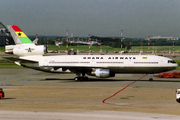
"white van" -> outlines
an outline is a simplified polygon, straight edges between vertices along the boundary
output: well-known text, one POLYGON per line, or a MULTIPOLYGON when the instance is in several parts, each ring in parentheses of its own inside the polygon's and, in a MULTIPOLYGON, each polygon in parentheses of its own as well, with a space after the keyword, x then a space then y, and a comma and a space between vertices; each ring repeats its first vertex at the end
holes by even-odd
POLYGON ((176 92, 176 101, 180 103, 180 89, 177 89, 176 92))

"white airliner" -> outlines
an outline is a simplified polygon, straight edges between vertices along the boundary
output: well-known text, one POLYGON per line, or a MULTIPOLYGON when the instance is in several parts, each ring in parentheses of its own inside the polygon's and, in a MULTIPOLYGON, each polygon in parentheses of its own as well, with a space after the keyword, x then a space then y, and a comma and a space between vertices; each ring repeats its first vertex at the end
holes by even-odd
MULTIPOLYGON (((160 56, 148 55, 62 55, 48 56, 44 56, 44 52, 45 50, 44 46, 36 46, 22 31, 19 27, 15 25, 10 25, 12 26, 8 26, 8 28, 14 40, 16 45, 10 45, 6 46, 6 53, 11 53, 17 56, 18 57, 8 58, 9 59, 14 60, 16 64, 25 67, 43 71, 48 72, 69 72, 76 73, 77 77, 74 77, 76 81, 89 78, 84 75, 90 75, 102 78, 114 77, 116 73, 121 73, 144 74, 151 74, 163 72, 172 70, 177 68, 178 64, 176 63, 171 59, 164 57, 160 56)), ((154 80, 151 78, 149 78, 149 80, 154 80)))

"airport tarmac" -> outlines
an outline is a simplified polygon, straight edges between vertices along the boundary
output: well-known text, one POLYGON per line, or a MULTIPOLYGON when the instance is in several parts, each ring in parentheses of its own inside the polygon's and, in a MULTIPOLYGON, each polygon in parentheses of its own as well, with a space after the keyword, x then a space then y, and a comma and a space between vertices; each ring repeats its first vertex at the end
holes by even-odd
POLYGON ((84 119, 99 119, 97 120, 112 119, 139 120, 143 119, 152 120, 157 119, 164 120, 171 119, 175 120, 180 118, 180 104, 176 102, 175 97, 175 90, 180 87, 180 78, 154 78, 153 82, 148 81, 149 77, 150 76, 146 76, 140 79, 145 74, 117 74, 115 78, 101 79, 93 77, 89 77, 89 81, 85 81, 75 82, 74 80, 75 74, 58 74, 46 73, 38 71, 25 68, 0 68, 0 87, 2 87, 5 93, 5 98, 0 100, 0 119, 9 120, 30 119, 55 119, 53 120, 66 119, 68 120, 75 119, 79 120, 84 119), (132 84, 128 87, 115 95, 115 93, 119 91, 125 87, 130 84, 132 84), (136 81, 133 85, 132 83, 135 81, 136 81), (110 98, 108 97, 113 96, 110 98))

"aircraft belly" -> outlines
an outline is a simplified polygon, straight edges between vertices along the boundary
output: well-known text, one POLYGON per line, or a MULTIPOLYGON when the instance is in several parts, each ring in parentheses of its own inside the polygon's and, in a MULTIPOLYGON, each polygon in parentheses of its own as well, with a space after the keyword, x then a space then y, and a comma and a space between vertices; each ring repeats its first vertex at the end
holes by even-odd
POLYGON ((158 73, 168 71, 175 69, 175 67, 117 67, 115 68, 108 68, 112 71, 110 72, 119 73, 126 73, 141 74, 141 73, 144 74, 144 73, 151 74, 158 73))

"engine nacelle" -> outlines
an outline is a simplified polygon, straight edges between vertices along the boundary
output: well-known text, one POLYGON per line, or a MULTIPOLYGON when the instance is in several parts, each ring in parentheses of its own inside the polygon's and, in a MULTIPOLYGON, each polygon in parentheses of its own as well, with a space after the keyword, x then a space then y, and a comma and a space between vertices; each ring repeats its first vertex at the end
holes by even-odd
POLYGON ((13 54, 18 56, 22 56, 37 55, 43 55, 45 53, 46 49, 43 45, 39 46, 31 45, 33 46, 29 45, 30 46, 26 45, 14 45, 10 46, 6 46, 6 50, 5 53, 13 54))
POLYGON ((115 75, 115 73, 111 73, 109 69, 96 69, 95 72, 91 73, 93 74, 97 77, 102 78, 114 77, 115 75))

